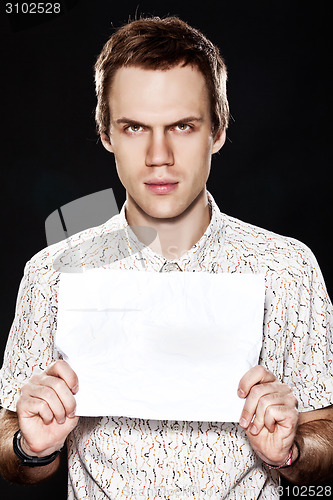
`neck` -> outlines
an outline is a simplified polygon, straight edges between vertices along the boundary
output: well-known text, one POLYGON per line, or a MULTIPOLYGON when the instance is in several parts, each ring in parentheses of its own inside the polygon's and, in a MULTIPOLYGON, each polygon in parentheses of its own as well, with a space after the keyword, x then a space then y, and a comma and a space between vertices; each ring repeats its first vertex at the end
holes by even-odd
POLYGON ((148 246, 155 252, 170 260, 177 260, 186 252, 191 249, 196 242, 200 239, 209 225, 211 217, 207 194, 206 190, 203 190, 187 209, 182 213, 175 217, 167 219, 161 219, 152 217, 141 211, 128 210, 128 202, 126 205, 126 218, 133 231, 141 242, 148 246), (157 234, 155 239, 151 243, 151 231, 145 231, 146 227, 152 228, 157 234))

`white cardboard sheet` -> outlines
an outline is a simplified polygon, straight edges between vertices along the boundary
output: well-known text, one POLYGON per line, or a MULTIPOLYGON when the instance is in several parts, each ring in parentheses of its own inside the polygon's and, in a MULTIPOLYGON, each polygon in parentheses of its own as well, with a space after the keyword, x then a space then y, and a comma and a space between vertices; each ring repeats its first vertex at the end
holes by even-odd
POLYGON ((78 416, 125 416, 149 419, 203 421, 225 421, 238 422, 244 403, 237 395, 238 382, 250 367, 257 365, 261 347, 265 289, 263 276, 251 274, 219 274, 180 272, 161 273, 96 269, 80 274, 60 274, 58 325, 56 337, 57 348, 78 375, 80 388, 76 396, 78 416))

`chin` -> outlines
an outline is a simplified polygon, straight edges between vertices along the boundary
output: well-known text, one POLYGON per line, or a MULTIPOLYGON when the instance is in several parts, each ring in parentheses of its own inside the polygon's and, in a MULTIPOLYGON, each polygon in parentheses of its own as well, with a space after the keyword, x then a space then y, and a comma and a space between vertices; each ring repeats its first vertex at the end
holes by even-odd
POLYGON ((165 219, 172 219, 177 217, 182 214, 183 211, 169 210, 158 210, 154 209, 147 212, 146 212, 149 217, 162 220, 165 219))
POLYGON ((170 195, 162 195, 160 196, 156 195, 151 198, 143 197, 131 197, 138 210, 141 211, 142 215, 145 215, 152 218, 161 220, 166 219, 173 219, 180 216, 185 212, 188 207, 188 204, 178 197, 170 195))

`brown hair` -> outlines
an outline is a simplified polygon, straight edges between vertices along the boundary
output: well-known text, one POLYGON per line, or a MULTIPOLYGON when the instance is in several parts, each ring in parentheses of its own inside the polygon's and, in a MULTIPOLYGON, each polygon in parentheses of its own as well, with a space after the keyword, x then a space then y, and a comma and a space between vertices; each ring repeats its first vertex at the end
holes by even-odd
POLYGON ((205 78, 210 99, 211 108, 212 128, 214 137, 219 130, 228 127, 229 109, 226 92, 227 70, 218 48, 211 42, 198 30, 176 17, 167 17, 163 19, 156 17, 135 20, 123 26, 114 32, 103 48, 95 64, 95 80, 97 100, 96 114, 95 115, 98 133, 108 133, 110 122, 110 115, 108 103, 108 97, 114 75, 117 69, 124 66, 136 66, 148 69, 167 70, 181 63, 185 66, 189 64, 197 67, 205 78))

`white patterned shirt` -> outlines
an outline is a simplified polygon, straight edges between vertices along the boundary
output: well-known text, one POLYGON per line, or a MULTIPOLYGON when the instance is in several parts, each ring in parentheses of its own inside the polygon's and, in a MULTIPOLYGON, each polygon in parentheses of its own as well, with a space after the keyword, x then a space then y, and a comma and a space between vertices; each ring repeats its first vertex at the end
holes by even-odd
MULTIPOLYGON (((302 243, 253 226, 221 213, 211 195, 208 195, 212 214, 210 223, 200 240, 177 260, 170 261, 141 244, 127 224, 124 205, 120 213, 101 226, 84 231, 39 252, 27 263, 19 291, 15 317, 8 341, 0 377, 0 402, 3 407, 15 411, 21 387, 32 375, 44 369, 59 357, 54 341, 57 324, 57 296, 60 273, 97 267, 155 272, 177 270, 185 272, 234 273, 260 273, 265 275, 266 291, 263 338, 260 362, 279 379, 292 387, 299 403, 299 411, 309 411, 333 404, 332 350, 332 308, 319 267, 311 251, 302 243)), ((69 471, 68 478, 68 499, 158 499, 189 498, 193 500, 224 499, 232 500, 273 499, 278 498, 279 477, 277 472, 267 469, 251 448, 244 430, 237 423, 153 420, 110 416, 106 417, 80 417, 78 425, 67 439, 69 471)), ((223 397, 219 393, 219 381, 216 379, 216 397, 223 397)))

